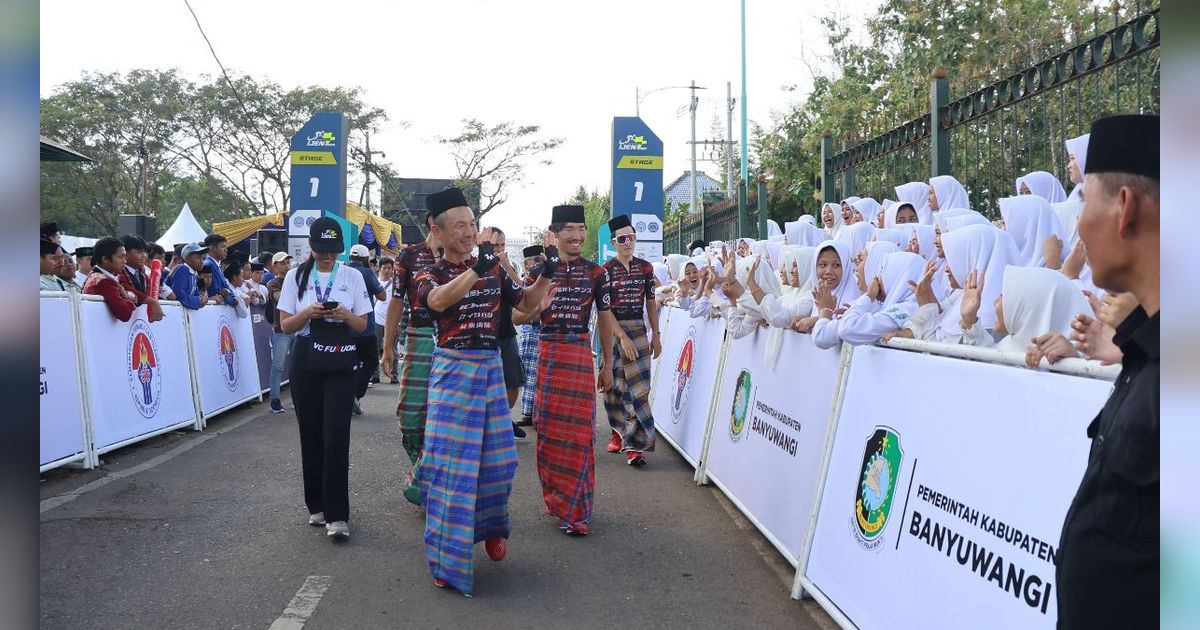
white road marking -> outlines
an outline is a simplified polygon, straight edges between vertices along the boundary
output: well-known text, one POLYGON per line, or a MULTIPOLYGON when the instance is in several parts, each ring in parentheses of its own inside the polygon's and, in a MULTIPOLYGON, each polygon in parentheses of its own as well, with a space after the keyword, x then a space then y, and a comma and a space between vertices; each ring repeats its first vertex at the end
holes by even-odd
POLYGON ((279 617, 271 625, 268 630, 301 630, 314 612, 328 589, 332 579, 332 576, 308 576, 300 588, 279 617))
POLYGON ((65 504, 87 493, 116 481, 148 470, 185 452, 211 439, 241 426, 259 416, 252 415, 215 431, 202 433, 199 437, 189 440, 169 451, 128 469, 117 471, 88 483, 72 491, 45 499, 40 502, 40 510, 41 514, 65 504))

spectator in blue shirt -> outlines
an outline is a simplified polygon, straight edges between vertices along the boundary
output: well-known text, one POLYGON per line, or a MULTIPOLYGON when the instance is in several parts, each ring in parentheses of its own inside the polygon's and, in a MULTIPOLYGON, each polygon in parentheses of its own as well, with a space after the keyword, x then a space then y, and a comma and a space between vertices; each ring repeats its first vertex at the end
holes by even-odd
POLYGON ((227 237, 214 233, 207 236, 202 244, 208 249, 208 254, 204 260, 203 265, 211 270, 212 276, 212 281, 206 288, 208 296, 220 296, 222 302, 230 306, 234 306, 237 299, 232 288, 225 278, 221 263, 227 256, 227 237))
MULTIPOLYGON (((373 327, 367 327, 363 332, 355 335, 360 367, 357 371, 357 388, 353 411, 357 416, 362 414, 359 401, 364 395, 379 366, 379 356, 373 327)), ((349 258, 350 262, 349 267, 356 269, 363 275, 364 282, 373 309, 376 299, 384 299, 386 294, 374 271, 367 265, 371 254, 364 244, 356 244, 350 250, 349 258)))
POLYGON ((205 257, 209 249, 198 243, 191 243, 184 246, 181 252, 185 264, 178 265, 167 278, 167 283, 175 294, 175 298, 186 308, 195 310, 201 308, 209 303, 209 298, 201 293, 197 282, 199 270, 203 269, 205 257))

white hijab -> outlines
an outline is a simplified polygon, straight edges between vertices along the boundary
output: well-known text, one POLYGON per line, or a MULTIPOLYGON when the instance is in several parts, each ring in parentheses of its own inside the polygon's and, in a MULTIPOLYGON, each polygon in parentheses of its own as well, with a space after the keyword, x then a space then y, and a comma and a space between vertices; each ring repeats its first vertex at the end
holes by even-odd
POLYGON ((898 251, 888 254, 884 259, 881 280, 885 292, 884 307, 903 302, 910 302, 915 309, 915 296, 908 282, 918 283, 924 272, 925 260, 916 254, 904 251, 898 251))
MULTIPOLYGON (((1011 264, 1019 265, 1019 254, 1012 238, 1007 232, 990 225, 970 225, 942 235, 942 243, 946 256, 947 264, 957 283, 963 284, 971 271, 977 270, 984 280, 978 319, 980 325, 989 330, 995 327, 995 313, 991 306, 1002 291, 1004 270, 1011 264)), ((945 335, 961 334, 959 305, 955 304, 952 308, 945 308, 940 326, 945 335)))
POLYGON ((930 208, 928 200, 929 183, 921 182, 910 182, 894 188, 900 202, 912 204, 917 214, 919 223, 933 226, 933 212, 930 208))
POLYGON ((874 237, 876 241, 884 241, 896 244, 899 249, 903 249, 907 248, 909 239, 903 231, 893 228, 876 229, 874 237))
POLYGON ((863 222, 867 223, 874 226, 881 206, 876 200, 870 197, 864 197, 850 204, 852 208, 859 211, 863 218, 863 222))
POLYGON ((897 226, 904 236, 905 244, 903 249, 907 249, 908 243, 916 233, 918 244, 918 253, 927 260, 932 260, 937 257, 936 238, 936 228, 932 225, 927 225, 919 224, 901 224, 897 226))
POLYGON ((683 264, 689 260, 689 256, 681 254, 671 254, 666 256, 665 263, 671 280, 677 282, 681 276, 683 264))
POLYGON ((952 176, 944 175, 930 178, 929 185, 934 189, 939 211, 954 208, 970 209, 970 201, 966 190, 960 182, 952 176))
POLYGON ((849 246, 852 258, 856 256, 866 248, 867 243, 871 242, 871 239, 874 235, 876 228, 869 223, 864 221, 843 228, 835 240, 845 243, 849 246))
POLYGON ((1013 237, 1019 252, 1018 265, 1044 267, 1047 263, 1043 254, 1043 244, 1050 235, 1058 237, 1064 245, 1063 255, 1065 256, 1068 236, 1053 208, 1044 198, 1036 195, 1023 195, 1015 197, 1001 198, 999 202, 1000 211, 1005 223, 1005 229, 1013 237))
POLYGON ((813 222, 811 215, 804 215, 800 220, 793 222, 789 222, 785 224, 786 243, 789 245, 810 246, 814 246, 825 240, 825 236, 821 229, 817 228, 813 222), (810 221, 803 221, 806 216, 810 221))
MULTIPOLYGON (((810 293, 815 284, 812 271, 818 248, 810 246, 787 246, 781 255, 781 268, 788 274, 791 281, 799 285, 791 287, 793 294, 799 294, 810 293), (792 273, 793 263, 796 269, 796 274, 792 273)), ((783 294, 787 297, 788 291, 783 294)))
POLYGON ((800 222, 807 223, 815 227, 816 227, 816 219, 812 215, 806 214, 802 214, 797 220, 800 222))
POLYGON ((854 268, 851 262, 850 246, 842 241, 828 240, 821 243, 817 248, 817 253, 813 258, 812 275, 813 289, 817 288, 816 268, 821 251, 831 247, 837 252, 842 266, 842 276, 838 286, 834 288, 832 292, 839 307, 844 304, 848 304, 861 295, 856 283, 854 275, 854 268))
POLYGON ((972 210, 958 209, 952 209, 946 213, 939 212, 935 217, 938 229, 944 234, 969 225, 992 225, 982 214, 972 210))
MULTIPOLYGON (((899 201, 886 208, 885 213, 885 225, 880 227, 887 228, 895 228, 901 225, 897 221, 898 213, 902 207, 911 207, 915 211, 915 206, 909 202, 899 201)), ((921 223, 919 213, 918 215, 918 223, 921 223)), ((930 224, 934 223, 931 216, 930 224)))
POLYGON ((668 268, 665 263, 661 262, 651 262, 655 277, 658 281, 660 286, 668 286, 671 282, 668 268))
MULTIPOLYGON (((1002 350, 1024 352, 1028 347, 1032 338, 1051 332, 1058 332, 1069 338, 1071 332, 1070 325, 1077 313, 1092 314, 1089 303, 1077 286, 1058 271, 1043 268, 1009 266, 1003 276, 1003 301, 1002 306, 1005 328, 1009 334, 998 342, 997 348, 1002 350)), ((981 310, 990 307, 991 303, 982 303, 981 310)))
MULTIPOLYGON (((1081 175, 1086 175, 1086 156, 1090 139, 1090 133, 1089 133, 1065 141, 1066 149, 1068 155, 1074 156, 1081 175)), ((1068 198, 1081 201, 1081 194, 1083 190, 1083 183, 1075 184, 1068 198)))
POLYGON ((1041 197, 1050 203, 1057 203, 1065 200, 1067 195, 1060 181, 1051 173, 1044 171, 1034 171, 1017 178, 1015 183, 1016 195, 1022 195, 1021 190, 1022 182, 1029 189, 1031 194, 1041 197))
POLYGON ((836 238, 840 231, 844 226, 844 221, 841 214, 841 209, 840 205, 832 202, 827 202, 822 205, 822 216, 826 206, 831 210, 833 218, 833 224, 826 224, 823 217, 821 219, 826 238, 836 238))
POLYGON ((778 223, 772 219, 767 220, 768 232, 767 236, 768 240, 778 237, 781 238, 784 236, 783 232, 778 223))
POLYGON ((887 256, 898 251, 895 245, 889 242, 870 242, 866 249, 866 256, 862 264, 864 272, 863 276, 865 284, 868 290, 872 282, 877 277, 882 278, 885 260, 887 256))
MULTIPOLYGON (((1078 223, 1082 208, 1082 200, 1074 197, 1069 197, 1066 201, 1050 204, 1058 217, 1067 236, 1068 240, 1065 245, 1064 250, 1069 252, 1078 240, 1078 223)), ((1076 187, 1078 189, 1082 187, 1081 185, 1076 187)))

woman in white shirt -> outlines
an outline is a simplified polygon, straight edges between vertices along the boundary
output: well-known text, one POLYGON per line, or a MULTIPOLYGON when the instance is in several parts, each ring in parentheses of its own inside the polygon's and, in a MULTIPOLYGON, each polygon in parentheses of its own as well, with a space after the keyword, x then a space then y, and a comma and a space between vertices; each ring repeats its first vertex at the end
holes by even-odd
POLYGON ((313 255, 298 267, 288 272, 283 282, 277 309, 283 333, 296 333, 290 388, 300 432, 305 501, 310 514, 308 524, 315 526, 325 525, 329 536, 347 539, 349 511, 348 484, 350 417, 356 391, 357 352, 353 334, 367 330, 372 307, 361 272, 337 262, 337 256, 344 251, 342 229, 336 220, 322 216, 311 224, 309 242, 313 255))

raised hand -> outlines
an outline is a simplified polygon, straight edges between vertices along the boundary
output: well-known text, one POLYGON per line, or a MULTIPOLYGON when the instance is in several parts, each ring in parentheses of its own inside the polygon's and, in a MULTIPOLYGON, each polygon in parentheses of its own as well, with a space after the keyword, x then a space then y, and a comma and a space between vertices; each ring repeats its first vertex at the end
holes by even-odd
POLYGON ((824 312, 828 310, 832 312, 837 306, 837 300, 832 291, 832 287, 822 281, 814 291, 814 302, 818 309, 818 314, 824 317, 824 312))
POLYGON ((1056 236, 1052 234, 1044 241, 1042 250, 1046 268, 1058 270, 1062 265, 1062 255, 1064 247, 1063 241, 1056 236))
POLYGON ((968 275, 964 285, 961 301, 961 316, 963 325, 968 328, 973 327, 978 319, 978 311, 981 305, 982 293, 984 282, 983 276, 976 270, 972 270, 968 275))
POLYGON ((559 255, 556 245, 547 245, 545 248, 545 258, 540 276, 552 279, 557 271, 561 263, 561 259, 559 255))
POLYGON ((874 301, 882 301, 883 291, 881 278, 879 276, 875 276, 871 281, 867 291, 867 294, 870 299, 874 301))
POLYGON ((927 263, 923 274, 919 283, 909 282, 910 289, 915 293, 919 307, 928 304, 937 304, 938 301, 932 289, 932 281, 938 267, 936 260, 932 260, 927 263))
POLYGON ((1073 280, 1078 279, 1087 260, 1086 251, 1086 247, 1082 239, 1077 239, 1071 250, 1068 254, 1061 268, 1061 272, 1067 277, 1073 280))

